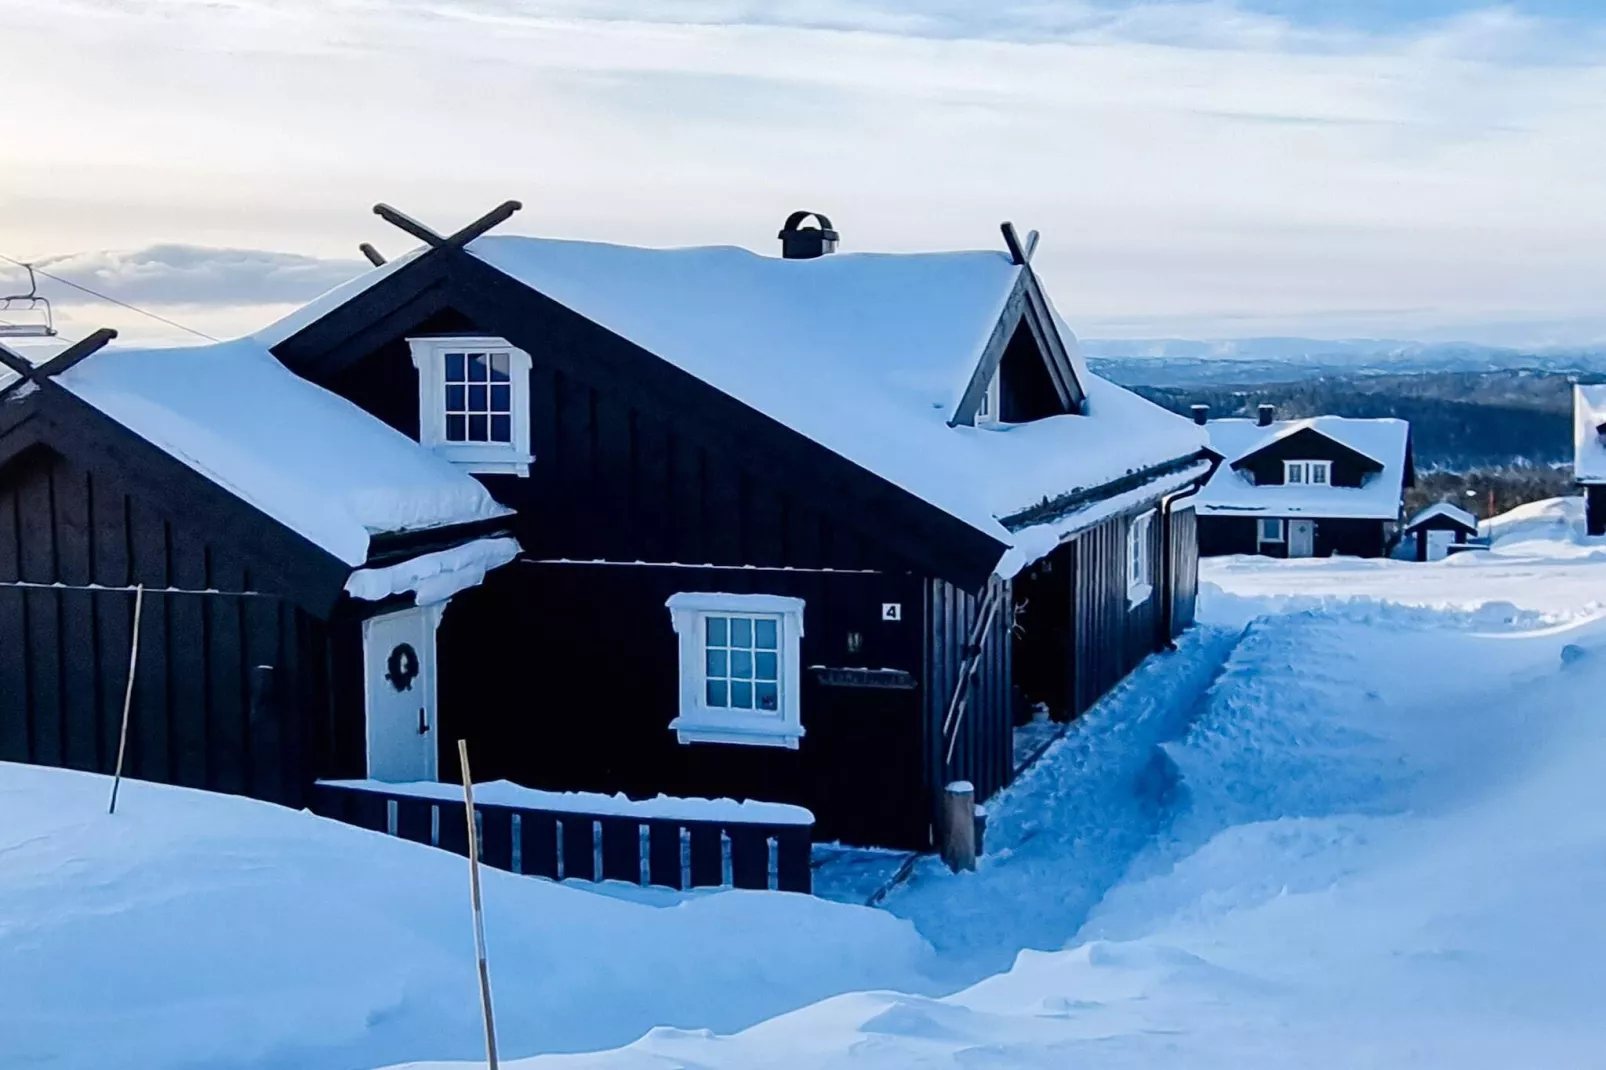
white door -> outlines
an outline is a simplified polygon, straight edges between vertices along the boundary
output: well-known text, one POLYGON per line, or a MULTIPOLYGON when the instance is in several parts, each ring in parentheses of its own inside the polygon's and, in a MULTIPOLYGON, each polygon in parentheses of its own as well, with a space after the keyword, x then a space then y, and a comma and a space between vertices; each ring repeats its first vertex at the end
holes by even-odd
POLYGON ((1309 520, 1290 520, 1289 525, 1289 557, 1311 557, 1314 553, 1314 545, 1315 523, 1309 520))
POLYGON ((1429 530, 1422 533, 1427 537, 1427 560, 1436 561, 1444 559, 1448 554, 1448 547, 1452 544, 1455 532, 1447 530, 1429 530))
POLYGON ((435 626, 439 607, 409 609, 369 619, 364 625, 366 717, 367 725, 367 777, 388 782, 433 781, 436 777, 437 758, 435 674, 435 626))

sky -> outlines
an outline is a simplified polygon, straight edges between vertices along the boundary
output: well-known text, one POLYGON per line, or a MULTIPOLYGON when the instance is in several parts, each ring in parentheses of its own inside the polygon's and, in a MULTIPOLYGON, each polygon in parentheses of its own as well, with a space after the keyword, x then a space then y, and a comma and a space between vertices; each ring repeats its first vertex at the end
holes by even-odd
MULTIPOLYGON (((1043 233, 1036 263, 1063 314, 1084 338, 1383 337, 1539 346, 1606 342, 1606 6, 1595 0, 1529 0, 1495 7, 1461 0, 1252 0, 1187 3, 913 0, 8 0, 0 6, 0 101, 10 110, 0 151, 0 250, 212 334, 247 332, 360 269, 359 240, 395 256, 413 242, 369 212, 381 200, 448 231, 512 196, 527 206, 503 231, 652 245, 734 244, 774 253, 779 222, 795 207, 826 212, 850 251, 997 247, 1000 220, 1043 233)), ((70 330, 107 323, 138 334, 170 332, 46 282, 70 330)))

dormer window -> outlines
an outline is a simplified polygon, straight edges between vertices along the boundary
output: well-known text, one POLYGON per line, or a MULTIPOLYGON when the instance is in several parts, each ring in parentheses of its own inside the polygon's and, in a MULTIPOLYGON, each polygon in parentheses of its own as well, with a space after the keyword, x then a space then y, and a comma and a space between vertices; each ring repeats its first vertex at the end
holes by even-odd
POLYGON ((1303 460, 1299 461, 1285 461, 1285 485, 1309 485, 1326 486, 1331 484, 1332 461, 1318 461, 1303 460))
POLYGON ((1000 374, 995 373, 982 395, 975 416, 975 424, 979 426, 996 424, 1000 422, 1000 374))
POLYGON ((528 354, 495 337, 429 337, 408 339, 419 382, 419 441, 445 459, 472 473, 527 475, 532 458, 530 451, 529 381, 532 362, 528 354))

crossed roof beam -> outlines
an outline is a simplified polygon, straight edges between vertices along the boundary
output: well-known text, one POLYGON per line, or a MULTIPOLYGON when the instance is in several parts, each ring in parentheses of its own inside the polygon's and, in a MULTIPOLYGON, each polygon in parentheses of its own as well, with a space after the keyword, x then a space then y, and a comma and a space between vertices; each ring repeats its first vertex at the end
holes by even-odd
MULTIPOLYGON (((374 204, 373 212, 387 222, 422 241, 432 250, 460 248, 504 222, 523 207, 521 201, 509 200, 447 237, 386 203, 374 204)), ((382 266, 386 261, 373 245, 363 242, 358 248, 375 267, 382 266)))
POLYGON ((110 328, 101 328, 77 342, 44 363, 36 365, 7 347, 0 345, 0 365, 17 374, 17 379, 0 389, 0 399, 26 384, 40 386, 97 352, 117 337, 117 332, 110 328))

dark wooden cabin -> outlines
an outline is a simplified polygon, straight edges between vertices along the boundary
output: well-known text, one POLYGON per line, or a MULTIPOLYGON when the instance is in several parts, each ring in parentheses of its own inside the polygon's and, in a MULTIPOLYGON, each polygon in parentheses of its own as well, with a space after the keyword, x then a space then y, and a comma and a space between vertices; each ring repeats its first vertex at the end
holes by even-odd
POLYGON ((420 564, 438 586, 452 577, 436 554, 464 556, 474 565, 464 583, 492 561, 478 551, 505 545, 503 511, 479 486, 354 407, 306 385, 249 342, 169 351, 98 349, 104 334, 39 364, 15 351, 0 354, 0 759, 110 774, 116 760, 138 599, 141 633, 124 772, 132 777, 304 805, 313 780, 336 769, 349 724, 362 725, 362 630, 417 600, 405 578, 420 564), (367 493, 387 488, 337 473, 339 449, 359 450, 412 498, 413 523, 389 532, 367 493), (349 594, 377 584, 404 588, 377 601, 349 594), (290 459, 285 434, 300 436, 302 463, 290 459))
MULTIPOLYGON (((1405 488, 1415 484, 1408 423, 1395 419, 1358 419, 1328 416, 1296 420, 1276 420, 1270 406, 1262 406, 1257 419, 1219 419, 1206 422, 1214 449, 1225 458, 1197 501, 1200 555, 1255 554, 1274 557, 1385 556, 1398 539, 1405 488)), ((1208 414, 1196 407, 1196 420, 1204 421, 1208 414)))
POLYGON ((1408 521, 1402 531, 1402 539, 1409 539, 1413 558, 1419 562, 1440 560, 1448 555, 1450 546, 1464 546, 1478 535, 1478 522, 1475 516, 1448 501, 1440 501, 1422 509, 1408 521))
MULTIPOLYGON (((1200 429, 1088 373, 1010 227, 1004 251, 889 256, 839 254, 798 216, 783 230, 784 258, 731 249, 652 250, 516 237, 444 238, 384 208, 381 212, 426 243, 263 334, 289 369, 353 402, 477 476, 514 515, 520 558, 450 601, 437 633, 442 739, 470 739, 477 775, 548 789, 759 799, 808 806, 821 839, 926 849, 941 787, 962 778, 985 799, 1013 777, 1012 727, 1038 704, 1071 719, 1192 622, 1197 558, 1191 495, 1214 463, 1200 429)), ((331 776, 388 778, 363 749, 360 710, 350 709, 331 776)), ((442 751, 438 773, 450 780, 456 757, 442 751)))

